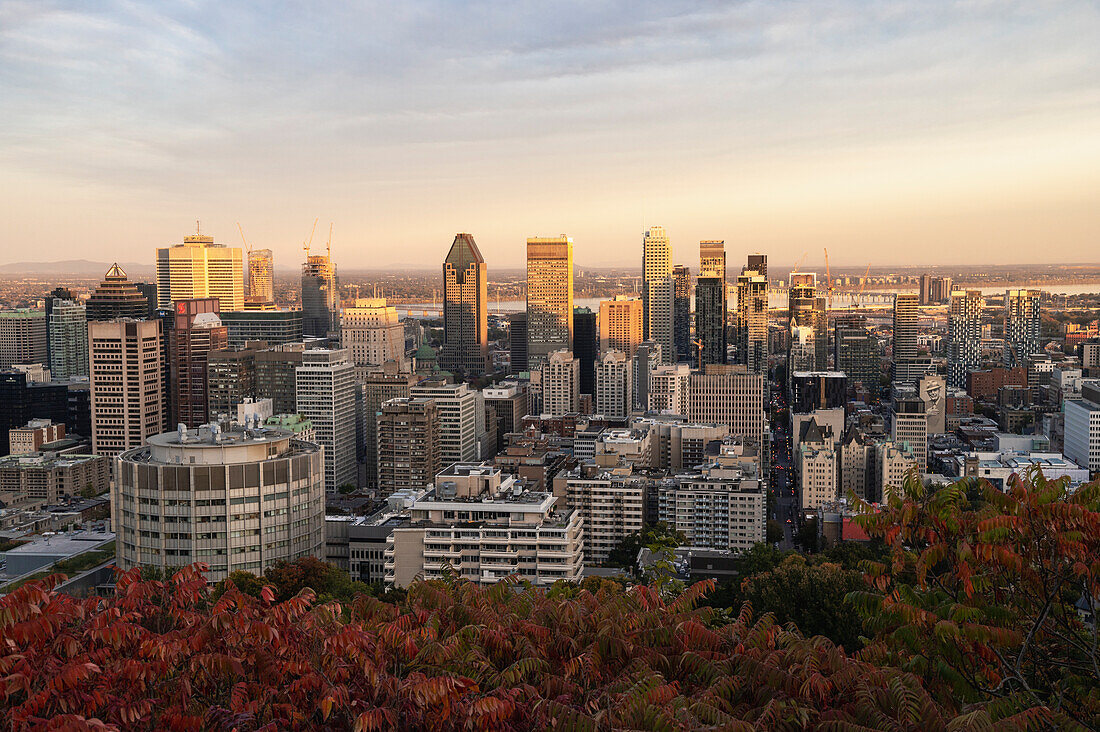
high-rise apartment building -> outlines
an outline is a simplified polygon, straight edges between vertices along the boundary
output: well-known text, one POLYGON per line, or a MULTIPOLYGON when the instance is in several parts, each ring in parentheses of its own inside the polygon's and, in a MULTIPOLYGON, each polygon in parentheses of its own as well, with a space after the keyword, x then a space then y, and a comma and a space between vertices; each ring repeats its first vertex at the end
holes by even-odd
POLYGON ((632 372, 633 404, 635 409, 646 410, 651 375, 663 362, 661 345, 653 341, 647 340, 638 345, 631 360, 632 364, 632 372))
POLYGON ((466 233, 458 233, 455 238, 443 264, 443 305, 444 337, 440 360, 442 368, 453 371, 461 371, 469 375, 479 375, 489 370, 488 353, 488 337, 487 266, 472 236, 466 233))
POLYGON ((624 421, 630 414, 632 405, 632 390, 631 386, 632 370, 630 360, 622 351, 606 351, 596 367, 595 411, 610 420, 624 421))
POLYGON ((674 282, 673 317, 673 342, 675 351, 671 362, 688 362, 692 361, 691 314, 692 280, 690 268, 683 265, 674 265, 672 275, 674 282))
POLYGON ((497 421, 497 433, 498 437, 497 448, 498 452, 502 451, 507 443, 506 436, 510 433, 522 431, 522 418, 528 414, 528 396, 525 388, 516 382, 499 382, 494 386, 485 388, 482 392, 486 404, 495 414, 497 421))
POLYGON ((302 364, 304 343, 278 345, 258 350, 255 357, 256 387, 256 399, 272 398, 274 414, 296 413, 296 370, 302 364))
POLYGON ((662 482, 658 490, 658 518, 672 529, 684 533, 687 545, 695 548, 725 551, 746 551, 765 539, 765 508, 767 491, 754 472, 735 467, 726 467, 715 464, 698 467, 698 472, 677 476, 671 480, 662 482))
POLYGON ((918 295, 910 293, 899 293, 894 296, 893 319, 893 359, 895 363, 914 361, 917 357, 918 315, 918 295))
POLYGON ((755 272, 767 279, 768 275, 768 266, 767 255, 762 253, 752 253, 747 256, 747 264, 745 268, 745 272, 755 272))
POLYGON ((123 451, 142 446, 147 437, 162 433, 166 423, 164 376, 161 320, 118 319, 109 321, 90 321, 88 325, 89 335, 89 362, 92 411, 92 436, 94 453, 112 457, 123 451))
POLYGON ((649 340, 659 343, 662 349, 662 358, 665 363, 673 363, 675 355, 674 320, 675 280, 670 276, 665 278, 649 280, 647 284, 648 299, 646 303, 649 340))
POLYGON ((752 372, 768 373, 768 282, 765 275, 747 267, 737 279, 738 337, 738 352, 740 359, 752 372))
POLYGON ((7 368, 17 364, 35 364, 48 365, 48 331, 45 311, 25 309, 16 310, 0 311, 0 368, 7 368))
POLYGON ((580 394, 595 395, 595 370, 600 348, 600 335, 597 314, 587 307, 575 307, 573 316, 574 332, 574 346, 573 351, 580 364, 580 394))
POLYGON ((238 406, 248 400, 255 400, 257 392, 256 385, 256 354, 258 349, 254 346, 242 348, 227 348, 210 352, 207 358, 207 383, 209 422, 218 421, 221 415, 230 417, 238 412, 238 406))
POLYGON ((723 240, 705 240, 700 242, 700 264, 699 277, 716 277, 726 282, 726 258, 723 240))
POLYGON ((650 311, 649 306, 651 282, 664 279, 670 276, 672 271, 670 245, 669 239, 664 228, 660 226, 653 226, 645 232, 643 238, 642 280, 643 292, 643 335, 644 339, 650 339, 650 311))
POLYGON ((569 350, 559 350, 550 354, 542 369, 542 383, 543 413, 556 417, 579 410, 579 362, 569 350))
POLYGON ((210 415, 208 369, 210 352, 228 348, 228 331, 218 317, 219 301, 215 298, 178 299, 174 304, 173 326, 169 334, 169 380, 171 392, 169 424, 181 423, 194 430, 207 422, 210 415))
POLYGON ((951 293, 951 301, 949 313, 947 353, 949 385, 956 388, 965 388, 967 371, 973 367, 979 366, 981 361, 982 316, 984 300, 979 290, 955 291, 951 293))
POLYGON ((926 412, 925 402, 919 398, 900 398, 895 401, 891 435, 894 442, 907 445, 922 473, 927 471, 928 431, 928 418, 926 412))
POLYGON ((196 234, 184 237, 183 243, 157 249, 156 277, 157 276, 158 307, 168 308, 174 301, 214 297, 218 299, 222 310, 240 310, 244 309, 243 268, 242 250, 238 247, 231 247, 215 244, 213 237, 196 234))
POLYGON ((439 452, 440 418, 435 402, 430 399, 405 397, 390 399, 382 404, 377 420, 377 495, 388 496, 399 490, 424 490, 442 469, 439 452))
POLYGON ((440 417, 440 428, 439 451, 441 463, 445 467, 456 463, 480 460, 481 440, 485 432, 485 405, 482 393, 471 389, 467 383, 453 384, 437 379, 423 381, 411 387, 409 396, 430 399, 436 403, 440 417))
POLYGON ((762 445, 766 417, 764 406, 765 374, 751 373, 743 366, 707 364, 703 371, 691 374, 687 418, 693 422, 729 425, 731 434, 743 437, 754 445, 762 445))
POLYGON ((262 432, 235 429, 218 433, 207 427, 198 430, 178 431, 149 436, 148 444, 123 452, 114 463, 116 480, 111 493, 112 521, 117 534, 116 561, 121 568, 155 566, 167 574, 198 561, 209 565, 206 578, 214 583, 239 570, 260 575, 280 561, 290 561, 307 556, 323 557, 325 504, 321 449, 317 445, 297 439, 291 431, 268 427, 262 432))
POLYGON ((788 320, 791 337, 791 346, 788 355, 788 376, 795 371, 822 371, 828 368, 828 334, 826 304, 825 298, 817 296, 816 272, 792 272, 789 277, 788 300, 788 320))
POLYGON ((528 238, 527 243, 527 364, 529 369, 540 368, 552 352, 563 349, 568 350, 572 348, 573 332, 572 328, 573 298, 573 243, 571 237, 563 236, 548 238, 528 238))
POLYGON ((834 329, 834 356, 835 370, 845 372, 849 385, 861 384, 865 388, 873 390, 878 387, 881 371, 876 339, 867 328, 865 316, 859 315, 837 318, 834 329))
POLYGON ((724 279, 714 276, 705 276, 701 274, 696 282, 695 295, 695 336, 699 364, 725 364, 727 359, 726 302, 726 285, 724 279))
POLYGON ((607 468, 589 461, 567 472, 561 472, 554 478, 554 493, 565 496, 565 505, 580 516, 584 530, 584 558, 588 564, 601 564, 626 537, 641 530, 644 522, 647 481, 643 476, 631 474, 630 470, 607 468))
POLYGON ((528 371, 527 346, 527 312, 508 314, 509 332, 509 345, 510 371, 513 375, 528 371))
POLYGON ((248 255, 249 303, 254 305, 269 304, 274 304, 274 272, 273 253, 271 249, 250 249, 248 255))
POLYGON ((105 274, 104 279, 91 295, 86 304, 86 316, 89 321, 125 318, 143 319, 149 316, 150 304, 145 295, 138 289, 137 285, 129 280, 123 269, 116 262, 105 274))
POLYGON ((355 301, 355 307, 344 308, 342 326, 340 331, 341 345, 349 354, 360 375, 369 369, 392 361, 404 366, 405 356, 405 342, 404 329, 395 307, 388 305, 384 298, 360 298, 355 301))
POLYGON ((648 397, 647 411, 679 415, 686 415, 688 411, 691 372, 689 364, 684 363, 662 365, 649 372, 648 397))
POLYGON ((1041 352, 1040 335, 1040 291, 1019 289, 1006 291, 1004 317, 1005 359, 1008 366, 1026 365, 1031 355, 1041 352))
POLYGON ((88 336, 86 307, 71 300, 57 300, 52 305, 48 318, 49 366, 53 380, 68 380, 75 376, 88 376, 88 336))
POLYGON ((377 420, 383 404, 389 400, 409 397, 411 388, 420 380, 418 376, 401 370, 396 362, 388 362, 381 367, 370 370, 359 376, 359 383, 362 389, 364 420, 364 448, 365 486, 373 489, 377 483, 377 439, 377 420))
POLYGON ((317 443, 324 448, 325 489, 330 493, 347 484, 355 486, 357 481, 356 407, 354 367, 345 349, 311 349, 301 353, 301 365, 295 369, 296 412, 311 422, 314 428, 317 443))
POLYGON ((632 357, 637 346, 643 340, 643 300, 625 295, 616 295, 613 299, 601 301, 599 318, 600 340, 600 352, 615 350, 624 352, 628 357, 632 357))
POLYGON ((331 260, 330 251, 323 255, 307 255, 302 269, 301 288, 303 334, 307 336, 324 337, 340 327, 338 281, 336 266, 331 260))

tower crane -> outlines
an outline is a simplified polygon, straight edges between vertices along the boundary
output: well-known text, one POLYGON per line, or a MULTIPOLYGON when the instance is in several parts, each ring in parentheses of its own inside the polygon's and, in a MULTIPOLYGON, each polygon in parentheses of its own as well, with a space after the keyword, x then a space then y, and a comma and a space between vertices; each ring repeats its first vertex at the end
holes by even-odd
POLYGON ((326 252, 327 256, 331 257, 331 242, 333 233, 334 223, 330 221, 330 230, 328 240, 326 246, 326 252))
POLYGON ((315 220, 311 233, 307 242, 304 242, 303 247, 308 261, 309 253, 312 241, 319 218, 318 216, 315 220))
POLYGON ((853 308, 857 308, 861 306, 864 289, 869 278, 870 263, 868 263, 864 276, 861 282, 859 291, 855 303, 853 303, 853 308))
POLYGON ((806 258, 809 252, 804 252, 801 256, 796 262, 791 271, 793 272, 797 272, 803 262, 806 258))
POLYGON ((703 351, 704 345, 702 339, 692 340, 692 344, 698 348, 698 368, 701 372, 703 369, 703 351))
POLYGON ((250 256, 252 251, 252 247, 247 241, 244 234, 243 235, 243 230, 239 222, 236 222, 239 231, 247 252, 250 256))
POLYGON ((827 309, 832 311, 832 304, 833 282, 831 276, 827 248, 824 248, 824 253, 826 273, 827 303, 827 309))

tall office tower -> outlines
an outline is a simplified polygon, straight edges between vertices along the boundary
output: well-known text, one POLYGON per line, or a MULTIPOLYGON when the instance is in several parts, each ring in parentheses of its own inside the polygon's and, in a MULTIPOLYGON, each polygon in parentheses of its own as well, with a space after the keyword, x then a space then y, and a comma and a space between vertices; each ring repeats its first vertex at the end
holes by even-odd
MULTIPOLYGON (((798 345, 806 349, 809 343, 813 342, 813 364, 804 363, 792 365, 788 362, 788 376, 795 370, 808 370, 815 371, 826 370, 828 366, 828 330, 825 298, 816 296, 816 273, 808 272, 801 273, 791 272, 788 293, 789 328, 792 341, 792 350, 798 345), (795 344, 796 329, 807 328, 812 331, 812 338, 803 332, 798 334, 798 344, 795 344)), ((808 353, 803 350, 802 356, 808 359, 808 353)))
POLYGON ((267 310, 219 311, 219 317, 228 330, 230 347, 242 347, 250 341, 263 341, 271 345, 301 342, 303 338, 302 314, 300 310, 280 309, 267 310))
POLYGON ((423 381, 410 388, 410 396, 434 400, 439 411, 440 423, 439 451, 441 464, 446 466, 480 459, 481 440, 485 432, 485 408, 483 394, 471 389, 467 383, 453 384, 437 379, 423 381))
POLYGON ((580 364, 580 376, 579 389, 581 394, 594 395, 596 362, 599 354, 600 341, 597 314, 587 307, 575 307, 573 316, 574 334, 574 354, 580 364))
POLYGON ((949 302, 952 289, 952 278, 948 277, 932 277, 929 287, 929 300, 928 304, 943 304, 949 302))
POLYGON ((404 327, 400 321, 396 308, 387 304, 384 298, 360 299, 355 300, 355 306, 344 309, 342 326, 340 332, 341 346, 348 351, 360 377, 369 367, 376 367, 390 361, 395 362, 405 369, 405 344, 404 327))
POLYGON ((918 295, 909 293, 900 293, 895 295, 893 313, 893 361, 898 362, 906 362, 914 360, 917 356, 918 316, 918 295))
POLYGON ((95 454, 113 457, 123 451, 142 446, 147 437, 159 434, 164 431, 166 420, 161 320, 118 319, 110 321, 90 321, 88 325, 93 450, 95 454))
POLYGON ((600 351, 618 350, 626 353, 628 358, 633 356, 635 350, 643 338, 643 300, 625 295, 616 295, 613 299, 600 301, 599 327, 600 331, 600 351))
POLYGON ((181 423, 194 430, 208 421, 210 412, 209 401, 208 366, 210 352, 228 348, 228 331, 218 318, 219 302, 217 298, 198 298, 175 301, 173 323, 169 334, 171 409, 168 424, 181 423))
POLYGON ((631 372, 632 368, 631 360, 621 351, 612 350, 604 353, 596 368, 595 411, 610 420, 623 421, 629 416, 632 406, 631 372))
POLYGON ((932 304, 932 285, 933 277, 927 273, 920 276, 919 285, 919 304, 923 306, 932 304))
POLYGON ((550 238, 528 238, 527 243, 527 364, 529 369, 539 369, 551 352, 563 349, 568 350, 572 349, 573 275, 573 243, 571 237, 563 236, 550 238))
POLYGON ((699 277, 716 277, 726 282, 726 259, 723 240, 705 240, 700 242, 700 264, 699 277))
POLYGON ((979 290, 952 291, 949 315, 947 353, 949 385, 956 388, 965 388, 967 371, 972 367, 980 365, 981 359, 982 315, 984 300, 979 290))
POLYGON ((556 417, 575 412, 579 410, 579 362, 569 350, 559 350, 550 354, 542 369, 542 379, 543 413, 556 417))
POLYGON ((210 352, 207 361, 208 421, 220 421, 220 416, 232 417, 237 414, 238 406, 246 401, 256 399, 256 358, 257 348, 253 347, 237 348, 226 348, 210 352))
POLYGON ((168 308, 173 301, 213 297, 218 298, 223 311, 244 309, 243 272, 242 248, 215 244, 213 237, 197 234, 184 237, 183 243, 157 249, 156 277, 157 276, 158 307, 168 308))
POLYGON ((435 402, 430 399, 405 397, 388 400, 381 405, 377 426, 377 493, 381 496, 388 496, 399 490, 422 490, 434 481, 435 476, 442 470, 439 448, 440 438, 440 414, 435 402))
POLYGON ((874 389, 878 386, 881 371, 876 341, 866 326, 866 319, 863 315, 838 317, 834 325, 834 358, 835 370, 845 372, 849 384, 862 384, 865 388, 874 389))
POLYGON ((1012 366, 1025 365, 1032 354, 1040 353, 1040 290, 1008 290, 1005 295, 1004 332, 1007 365, 1012 366))
POLYGON ((271 249, 252 249, 248 253, 249 302, 253 304, 274 304, 274 273, 273 254, 271 249))
POLYGON ((704 364, 725 364, 727 359, 726 305, 726 285, 723 278, 716 276, 705 276, 701 274, 696 282, 695 295, 695 340, 701 343, 698 362, 704 364))
POLYGON ((674 280, 673 321, 673 335, 674 353, 672 357, 672 362, 690 362, 692 353, 691 334, 691 305, 692 285, 691 272, 690 268, 682 265, 676 265, 673 269, 672 276, 674 280))
POLYGON ((144 317, 150 319, 157 317, 157 312, 159 308, 158 301, 158 288, 157 283, 135 282, 134 285, 140 294, 145 297, 147 304, 147 308, 144 317))
POLYGON ((746 272, 755 272, 764 277, 766 281, 768 276, 767 261, 767 255, 762 253, 754 253, 747 256, 747 264, 743 271, 746 272))
POLYGON ((646 306, 648 312, 649 334, 648 339, 659 343, 662 348, 662 356, 665 363, 672 363, 675 357, 674 320, 675 280, 671 276, 660 279, 649 280, 647 284, 649 297, 646 306))
POLYGON ((638 345, 631 360, 632 364, 632 401, 635 409, 645 410, 647 407, 650 382, 650 376, 663 362, 660 344, 647 340, 638 345))
POLYGON ((86 314, 89 321, 113 320, 120 318, 129 318, 140 319, 147 318, 149 314, 149 304, 146 298, 130 280, 120 266, 116 263, 107 271, 102 282, 91 295, 86 304, 86 314))
POLYGON ((302 352, 302 364, 296 368, 296 412, 311 422, 315 430, 316 442, 324 448, 325 489, 330 493, 345 485, 355 486, 357 477, 356 410, 354 367, 345 349, 312 349, 302 352))
POLYGON ((370 370, 358 378, 363 394, 364 428, 364 449, 365 485, 368 489, 376 487, 378 478, 377 471, 377 420, 383 404, 392 399, 409 397, 411 387, 420 379, 417 375, 402 371, 396 362, 389 362, 378 368, 370 370))
POLYGON ((238 428, 216 433, 209 429, 151 435, 147 445, 119 455, 111 498, 113 528, 117 531, 116 562, 122 568, 154 566, 169 576, 179 568, 200 561, 209 564, 204 578, 215 583, 238 571, 262 573, 281 561, 291 562, 304 556, 325 557, 325 508, 321 450, 316 445, 299 440, 291 430, 267 428, 262 433, 238 428))
POLYGON ((326 251, 326 255, 309 255, 307 250, 306 260, 303 264, 301 282, 301 295, 303 326, 303 334, 307 336, 326 337, 330 331, 336 331, 340 328, 338 283, 336 267, 331 260, 330 252, 326 251))
POLYGON ((738 352, 741 359, 748 367, 750 371, 768 373, 768 282, 766 276, 747 267, 737 279, 738 334, 738 352))
POLYGON ((702 372, 692 373, 690 379, 687 419, 697 423, 728 425, 731 434, 742 436, 758 448, 762 446, 766 418, 764 402, 765 374, 749 373, 744 366, 707 364, 702 372))
POLYGON ((272 398, 274 414, 294 413, 297 408, 296 389, 297 369, 303 362, 304 343, 282 344, 257 351, 255 359, 256 379, 256 399, 272 398))
POLYGON ((517 374, 528 371, 527 346, 527 312, 508 314, 509 332, 510 373, 517 374))
POLYGON ((643 337, 647 339, 653 338, 650 333, 649 291, 650 283, 657 280, 663 280, 671 275, 672 270, 669 237, 662 226, 655 226, 646 231, 643 238, 642 284, 643 288, 643 337))
POLYGON ((928 427, 928 421, 925 402, 919 398, 899 399, 895 401, 891 437, 895 443, 907 445, 922 473, 927 471, 928 427))
POLYGON ((459 233, 455 237, 443 265, 444 296, 443 303, 444 335, 440 361, 442 368, 453 371, 461 371, 471 376, 485 373, 490 367, 488 360, 487 289, 487 269, 485 261, 471 234, 459 233))
POLYGON ((88 345, 86 307, 69 300, 58 300, 53 303, 48 318, 49 363, 52 379, 60 381, 69 379, 75 376, 88 376, 88 345))
POLYGON ((7 368, 17 364, 40 364, 44 366, 48 364, 48 334, 46 316, 43 311, 24 309, 0 311, 0 368, 7 368))

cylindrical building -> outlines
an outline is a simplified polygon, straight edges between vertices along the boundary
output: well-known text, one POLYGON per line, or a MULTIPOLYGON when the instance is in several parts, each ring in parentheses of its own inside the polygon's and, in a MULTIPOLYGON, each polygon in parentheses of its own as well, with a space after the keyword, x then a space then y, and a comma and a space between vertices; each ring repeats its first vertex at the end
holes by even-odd
POLYGON ((323 455, 319 445, 298 440, 289 430, 266 428, 221 430, 205 425, 197 430, 181 430, 148 438, 147 445, 124 452, 116 458, 116 480, 112 490, 112 513, 117 536, 117 562, 122 569, 150 565, 167 571, 196 562, 208 563, 207 578, 213 583, 240 569, 259 575, 279 560, 293 560, 310 554, 323 559, 325 498, 323 455))

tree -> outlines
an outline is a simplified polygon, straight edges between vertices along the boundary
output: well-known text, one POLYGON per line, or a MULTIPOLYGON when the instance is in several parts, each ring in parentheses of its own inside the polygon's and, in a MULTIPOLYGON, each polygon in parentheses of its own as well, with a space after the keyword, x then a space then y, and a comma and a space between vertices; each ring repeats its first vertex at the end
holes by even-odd
POLYGON ((604 563, 605 567, 618 567, 636 569, 637 556, 640 549, 646 547, 655 553, 665 549, 673 549, 687 542, 683 533, 672 529, 664 521, 656 524, 644 526, 641 531, 632 533, 626 537, 610 552, 604 563))
POLYGON ((796 533, 794 539, 795 543, 802 547, 807 552, 814 553, 818 551, 819 543, 819 539, 817 529, 817 519, 814 517, 804 521, 796 533))
POLYGON ((99 492, 91 481, 88 481, 80 491, 80 495, 82 498, 89 499, 96 497, 99 493, 99 492))
POLYGON ((1100 660, 1097 653, 1097 628, 1083 625, 1073 605, 1081 598, 1090 603, 1100 596, 1100 481, 1068 493, 1066 479, 1047 481, 1038 469, 1011 478, 1005 494, 983 481, 983 501, 972 503, 965 481, 937 490, 927 490, 916 476, 910 476, 882 512, 857 519, 870 535, 882 538, 890 549, 888 561, 867 564, 870 589, 850 594, 874 635, 867 657, 918 674, 940 699, 957 698, 978 705, 973 713, 974 725, 1003 720, 1025 720, 1041 713, 1060 727, 1092 727, 1100 717, 1100 660))
POLYGON ((769 544, 774 544, 782 542, 784 539, 784 532, 780 524, 775 520, 768 520, 766 526, 766 542, 769 544))

